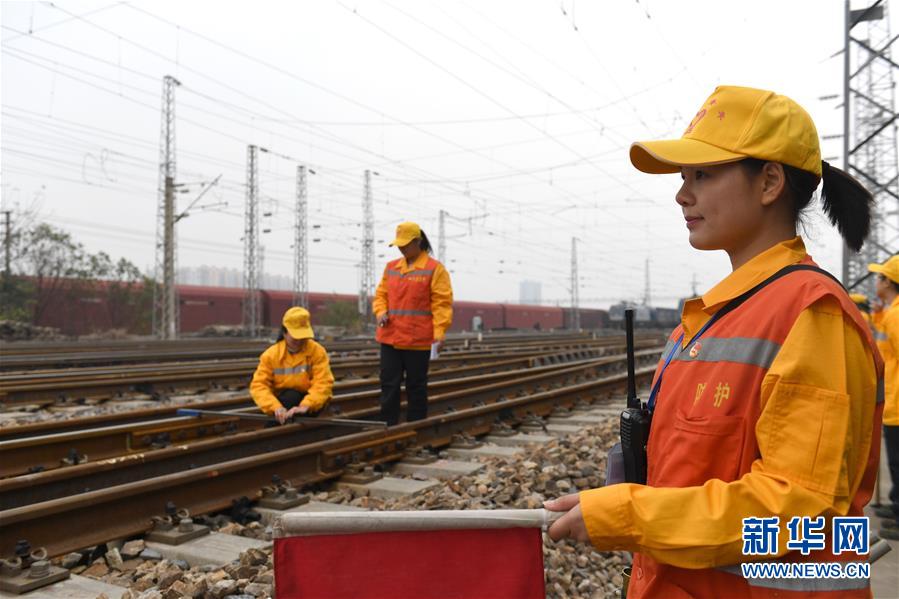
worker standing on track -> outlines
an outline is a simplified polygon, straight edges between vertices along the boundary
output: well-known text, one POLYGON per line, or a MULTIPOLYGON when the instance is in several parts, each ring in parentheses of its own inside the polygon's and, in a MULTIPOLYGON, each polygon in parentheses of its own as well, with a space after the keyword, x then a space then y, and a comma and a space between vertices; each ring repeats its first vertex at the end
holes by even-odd
POLYGON ((381 419, 391 425, 398 424, 400 413, 400 388, 405 374, 407 401, 407 421, 426 419, 428 408, 427 390, 429 365, 432 349, 439 351, 452 321, 452 292, 449 274, 442 264, 430 256, 431 246, 427 237, 416 222, 404 222, 397 226, 396 237, 390 245, 398 247, 403 257, 387 263, 373 301, 373 311, 377 318, 378 325, 376 339, 380 344, 381 419))
POLYGON ((647 451, 647 484, 620 483, 547 501, 547 509, 566 512, 549 530, 550 537, 591 542, 599 550, 627 550, 635 553, 627 597, 764 597, 871 597, 868 578, 744 578, 742 562, 862 562, 868 557, 850 552, 833 553, 831 529, 834 516, 860 516, 871 496, 879 459, 883 364, 867 326, 841 285, 816 268, 795 228, 823 177, 823 208, 850 248, 858 250, 869 232, 871 196, 857 181, 822 161, 817 132, 808 113, 788 97, 757 89, 721 86, 707 99, 680 140, 634 143, 629 156, 636 169, 649 173, 680 173, 683 182, 675 198, 684 215, 691 245, 696 249, 727 251, 733 271, 702 297, 688 300, 656 372, 649 404, 652 420, 647 451), (819 550, 803 556, 792 544, 794 536, 810 540, 787 526, 794 518, 811 517, 808 530, 825 530, 808 545, 819 550), (765 536, 751 536, 758 519, 766 524, 765 536))
POLYGON ((251 397, 264 413, 274 415, 280 424, 284 424, 295 415, 313 415, 321 410, 331 399, 334 380, 326 350, 313 339, 314 333, 311 327, 309 311, 301 307, 292 307, 284 313, 279 339, 263 353, 250 385, 251 397))
POLYGON ((882 264, 870 264, 869 271, 877 273, 876 290, 879 302, 874 306, 876 310, 872 317, 876 331, 877 344, 885 361, 885 404, 883 416, 883 431, 892 486, 889 495, 890 504, 876 509, 875 514, 885 519, 881 522, 880 537, 899 541, 899 256, 894 256, 882 264))

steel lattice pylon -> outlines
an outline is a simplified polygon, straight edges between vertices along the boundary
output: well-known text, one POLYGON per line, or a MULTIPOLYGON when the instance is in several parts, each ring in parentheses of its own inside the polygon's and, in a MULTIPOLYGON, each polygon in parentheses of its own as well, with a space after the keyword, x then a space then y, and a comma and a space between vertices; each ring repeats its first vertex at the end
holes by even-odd
POLYGON ((308 248, 307 225, 307 168, 301 164, 297 169, 296 210, 294 248, 294 286, 293 305, 308 307, 308 248))
POLYGON ((243 306, 243 327, 246 335, 253 337, 259 333, 260 329, 259 280, 259 230, 258 207, 258 147, 251 144, 248 148, 247 160, 245 218, 244 227, 244 282, 245 296, 243 306))
POLYGON ((446 256, 446 240, 445 221, 447 213, 445 210, 441 209, 439 212, 438 245, 438 258, 448 269, 448 260, 446 256))
POLYGON ((163 79, 159 177, 156 243, 156 255, 154 277, 152 327, 154 336, 164 339, 175 339, 178 333, 178 308, 175 271, 176 265, 175 214, 175 197, 174 193, 176 173, 175 142, 175 115, 174 90, 181 83, 173 77, 167 75, 163 79))
POLYGON ((572 313, 571 326, 574 331, 580 330, 579 292, 579 280, 577 258, 577 238, 572 237, 571 252, 571 307, 572 313))
POLYGON ((368 322, 371 312, 371 301, 374 291, 374 274, 375 270, 374 259, 374 227, 373 204, 371 189, 371 171, 366 170, 364 174, 363 219, 363 229, 361 242, 362 250, 362 255, 360 279, 359 306, 359 312, 363 317, 364 321, 368 322))
MULTIPOLYGON (((850 0, 845 1, 843 168, 861 181, 874 194, 875 204, 869 238, 858 254, 844 247, 843 260, 843 282, 850 285, 862 279, 868 272, 867 265, 872 262, 879 262, 899 249, 899 161, 897 157, 897 120, 894 84, 897 65, 891 58, 892 40, 888 16, 888 2, 884 0, 853 10, 850 0)), ((873 278, 856 288, 874 297, 873 278)))

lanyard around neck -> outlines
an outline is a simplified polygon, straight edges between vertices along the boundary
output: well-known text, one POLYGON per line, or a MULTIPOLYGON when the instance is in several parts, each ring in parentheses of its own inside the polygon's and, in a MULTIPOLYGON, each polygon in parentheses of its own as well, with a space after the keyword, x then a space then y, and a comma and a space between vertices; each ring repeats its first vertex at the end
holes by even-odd
MULTIPOLYGON (((716 322, 724 316, 734 310, 759 291, 771 283, 784 276, 797 271, 810 271, 825 275, 842 286, 838 279, 828 272, 816 266, 805 264, 793 264, 783 268, 740 296, 732 300, 714 314, 691 340, 687 346, 691 346, 716 322)), ((681 334, 666 359, 651 391, 648 403, 649 412, 653 412, 661 385, 663 374, 681 348, 684 335, 681 334)))
MULTIPOLYGON (((648 403, 648 408, 650 412, 654 411, 657 396, 661 386, 663 376, 665 371, 671 362, 681 349, 681 345, 685 335, 682 333, 677 339, 672 349, 667 356, 651 391, 648 403)), ((692 346, 706 331, 717 319, 713 317, 708 320, 686 346, 692 346)))

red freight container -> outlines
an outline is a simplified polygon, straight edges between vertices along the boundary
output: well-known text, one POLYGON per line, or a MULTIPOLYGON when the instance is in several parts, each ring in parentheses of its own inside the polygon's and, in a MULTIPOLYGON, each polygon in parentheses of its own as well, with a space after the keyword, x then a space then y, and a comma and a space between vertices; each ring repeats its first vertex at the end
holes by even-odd
POLYGON ((471 302, 462 301, 453 303, 453 322, 449 331, 486 331, 503 328, 503 313, 502 306, 498 304, 471 302))
POLYGON ((244 292, 241 288, 220 288, 199 286, 179 285, 178 289, 180 309, 180 332, 196 332, 210 325, 242 325, 244 292))
POLYGON ((504 327, 510 329, 525 329, 542 330, 559 329, 563 327, 563 309, 559 307, 550 307, 530 305, 517 305, 503 304, 504 316, 504 327))

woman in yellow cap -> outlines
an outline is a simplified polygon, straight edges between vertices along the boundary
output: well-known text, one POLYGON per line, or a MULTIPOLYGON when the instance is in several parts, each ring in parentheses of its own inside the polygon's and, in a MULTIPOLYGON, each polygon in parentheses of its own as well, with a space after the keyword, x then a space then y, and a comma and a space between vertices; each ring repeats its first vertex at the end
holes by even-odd
POLYGON ((376 339, 380 344, 381 419, 391 425, 398 424, 400 413, 400 388, 405 374, 408 422, 427 418, 427 388, 429 363, 432 349, 439 350, 452 321, 452 292, 449 274, 442 264, 430 256, 431 244, 417 223, 405 222, 397 226, 395 240, 390 245, 400 249, 402 257, 387 264, 373 301, 373 311, 377 318, 378 325, 376 339))
POLYGON ((885 404, 883 418, 883 433, 892 485, 889 494, 890 504, 874 510, 877 515, 885 519, 881 524, 880 535, 891 540, 899 540, 899 255, 892 257, 882 264, 870 264, 869 271, 877 273, 876 288, 878 301, 874 306, 873 320, 876 331, 877 343, 885 362, 885 404))
POLYGON ((274 415, 280 424, 284 424, 295 415, 313 415, 322 409, 331 398, 334 380, 326 350, 314 340, 314 333, 311 327, 309 311, 301 307, 292 307, 285 312, 278 340, 263 353, 250 385, 250 391, 254 401, 264 413, 274 415))
POLYGON ((858 308, 865 322, 871 325, 871 307, 869 299, 865 294, 857 293, 850 293, 849 297, 858 308))
POLYGON ((727 252, 733 272, 700 298, 689 299, 658 366, 646 410, 652 418, 646 453, 648 467, 645 477, 631 467, 632 480, 548 501, 547 509, 567 512, 549 529, 550 536, 590 542, 599 550, 627 550, 635 553, 627 597, 870 597, 868 578, 809 579, 744 577, 740 564, 749 561, 830 562, 864 561, 867 556, 833 551, 831 528, 835 516, 860 516, 871 495, 878 463, 882 404, 876 394, 884 369, 869 330, 841 285, 813 264, 796 227, 823 177, 823 208, 850 247, 858 251, 869 231, 871 196, 853 178, 821 161, 818 136, 810 116, 791 99, 759 89, 721 86, 706 100, 680 140, 634 143, 629 155, 636 168, 647 173, 679 173, 683 181, 676 195, 693 248, 727 252), (808 556, 800 543, 807 540, 808 556))

